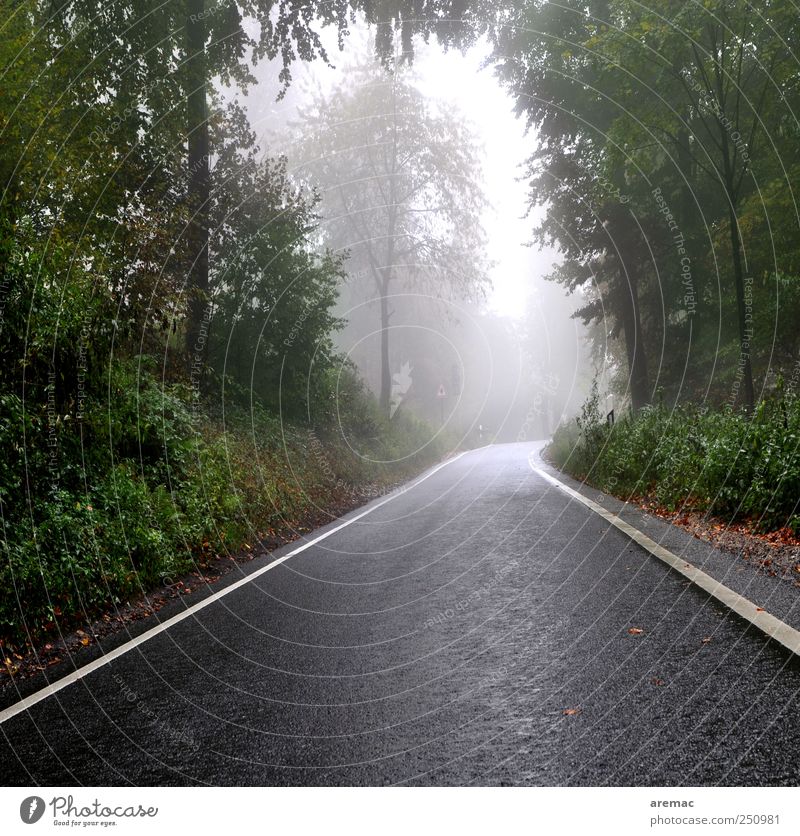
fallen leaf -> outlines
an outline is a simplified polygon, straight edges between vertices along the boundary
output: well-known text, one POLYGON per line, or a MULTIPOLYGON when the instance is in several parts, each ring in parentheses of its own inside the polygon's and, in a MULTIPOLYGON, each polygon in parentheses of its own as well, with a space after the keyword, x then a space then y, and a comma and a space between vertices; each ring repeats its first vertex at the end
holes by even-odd
POLYGON ((661 686, 665 685, 665 681, 662 679, 657 677, 653 677, 651 680, 651 684, 655 686, 661 686))
POLYGON ((581 708, 569 708, 568 709, 564 709, 563 714, 566 716, 572 716, 577 715, 581 713, 581 708))
POLYGON ((756 611, 759 612, 764 612, 764 608, 758 607, 756 607, 756 611))
POLYGON ((84 646, 88 646, 90 642, 90 641, 88 637, 84 636, 81 640, 81 644, 84 646))
POLYGON ((701 643, 706 644, 710 643, 712 641, 712 637, 704 637, 701 641, 701 643))
POLYGON ((644 633, 643 629, 634 627, 628 629, 628 633, 631 635, 638 635, 644 633))

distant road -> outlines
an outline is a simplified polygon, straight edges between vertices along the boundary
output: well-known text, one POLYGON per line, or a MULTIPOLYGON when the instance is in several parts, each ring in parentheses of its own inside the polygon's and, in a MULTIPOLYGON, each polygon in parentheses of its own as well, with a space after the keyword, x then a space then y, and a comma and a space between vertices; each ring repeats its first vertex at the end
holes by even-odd
MULTIPOLYGON (((800 668, 781 647, 774 645, 592 512, 535 473, 527 460, 537 444, 509 444, 469 452, 382 504, 344 527, 0 726, 1 784, 249 784, 618 785, 797 784, 800 745, 797 723, 800 668)), ((261 560, 263 565, 296 548, 295 544, 261 560)))

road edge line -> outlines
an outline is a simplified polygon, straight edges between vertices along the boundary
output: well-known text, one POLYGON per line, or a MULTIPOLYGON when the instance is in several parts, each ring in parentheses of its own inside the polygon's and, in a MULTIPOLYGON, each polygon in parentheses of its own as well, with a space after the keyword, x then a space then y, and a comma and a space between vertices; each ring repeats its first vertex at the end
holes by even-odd
POLYGON ((17 702, 0 711, 0 725, 111 662, 219 600, 293 557, 350 525, 412 489, 434 475, 440 470, 473 450, 466 450, 435 466, 416 480, 401 486, 382 500, 320 535, 303 543, 285 555, 273 561, 161 623, 114 649, 17 702))
POLYGON ((800 632, 695 566, 674 554, 619 517, 532 463, 529 458, 529 464, 534 472, 599 515, 651 554, 666 564, 769 637, 780 644, 793 655, 800 656, 800 632))

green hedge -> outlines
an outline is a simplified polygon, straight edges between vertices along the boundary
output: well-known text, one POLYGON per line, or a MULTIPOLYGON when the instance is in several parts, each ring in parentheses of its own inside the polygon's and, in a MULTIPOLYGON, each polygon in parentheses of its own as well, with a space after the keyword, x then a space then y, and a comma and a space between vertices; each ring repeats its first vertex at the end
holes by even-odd
POLYGON ((800 496, 800 398, 781 395, 762 401, 752 415, 727 409, 707 409, 689 405, 668 409, 662 406, 645 408, 635 418, 625 417, 610 428, 600 420, 596 391, 588 400, 579 419, 559 427, 548 450, 551 457, 560 468, 610 494, 625 497, 647 495, 672 510, 685 505, 733 518, 747 518, 760 530, 772 530, 786 526, 798 531, 800 520, 797 507, 800 496))
POLYGON ((201 555, 233 551, 302 524, 321 509, 369 499, 388 485, 406 479, 447 452, 444 439, 426 445, 433 431, 410 416, 383 420, 363 386, 348 394, 348 423, 325 423, 305 427, 287 424, 259 408, 225 413, 225 423, 193 408, 187 386, 163 386, 142 359, 117 365, 110 375, 107 400, 84 402, 79 421, 73 412, 59 416, 45 403, 32 413, 15 394, 0 396, 0 453, 5 461, 0 471, 0 639, 8 648, 42 636, 59 626, 68 629, 110 607, 152 590, 190 570, 201 555), (361 410, 352 400, 362 398, 361 410))

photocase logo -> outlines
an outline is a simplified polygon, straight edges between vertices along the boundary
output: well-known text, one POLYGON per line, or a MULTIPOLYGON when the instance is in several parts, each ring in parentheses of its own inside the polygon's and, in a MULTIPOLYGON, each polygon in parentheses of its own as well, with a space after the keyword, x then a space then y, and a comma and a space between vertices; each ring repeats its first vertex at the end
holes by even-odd
POLYGON ((45 801, 40 797, 35 795, 25 798, 20 805, 20 816, 23 822, 30 824, 37 823, 44 813, 45 809, 45 801))
POLYGON ((113 820, 139 818, 155 818, 159 811, 159 807, 145 807, 141 804, 118 805, 113 807, 104 804, 97 798, 86 804, 76 802, 72 795, 66 796, 55 796, 46 804, 43 798, 36 796, 26 797, 20 805, 20 817, 25 824, 34 824, 41 819, 47 806, 51 807, 55 825, 79 825, 83 820, 83 826, 100 824, 105 827, 116 822, 102 820, 113 820))

